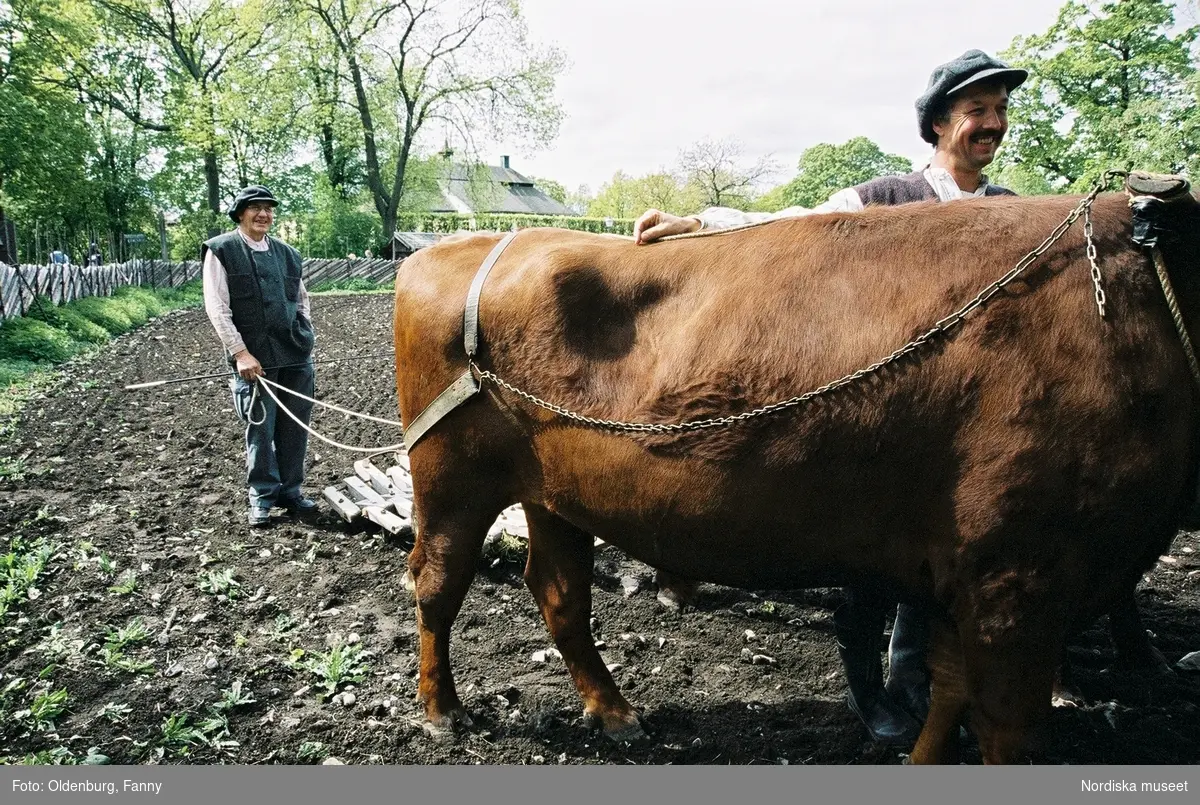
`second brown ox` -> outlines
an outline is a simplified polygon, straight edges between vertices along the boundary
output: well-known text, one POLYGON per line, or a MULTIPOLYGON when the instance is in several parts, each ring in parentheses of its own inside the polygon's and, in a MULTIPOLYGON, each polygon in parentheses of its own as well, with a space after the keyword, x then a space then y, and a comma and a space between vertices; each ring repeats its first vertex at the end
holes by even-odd
MULTIPOLYGON (((614 684, 589 634, 593 533, 655 567, 683 577, 762 590, 856 582, 929 603, 942 615, 932 645, 933 708, 911 758, 918 763, 953 760, 959 723, 968 712, 985 762, 1019 761, 1049 702, 1054 673, 1068 630, 1106 610, 1169 545, 1196 466, 1197 394, 1148 255, 1131 242, 1131 216, 1125 195, 1105 194, 1093 206, 1095 234, 1108 299, 1106 319, 1098 316, 1080 222, 1025 274, 938 343, 882 372, 794 409, 700 432, 627 434, 570 421, 485 381, 483 391, 441 421, 411 450, 417 539, 409 560, 415 586, 420 644, 419 695, 434 735, 470 721, 456 692, 449 660, 450 629, 469 587, 487 529, 504 506, 522 502, 530 525, 527 582, 584 701, 585 712, 617 739, 641 735, 639 717, 614 684)), ((737 232, 636 247, 625 239, 552 230, 521 232, 501 258, 482 290, 480 366, 539 396, 592 417, 636 422, 678 422, 743 412, 820 386, 890 354, 1000 277, 1063 220, 1079 198, 1047 197, 924 204, 779 221, 737 232)), ((398 402, 406 424, 464 370, 463 302, 474 274, 499 237, 481 234, 428 248, 404 263, 396 282, 395 331, 398 402)), ((1167 206, 1163 249, 1192 332, 1200 309, 1200 203, 1186 195, 1167 206)))

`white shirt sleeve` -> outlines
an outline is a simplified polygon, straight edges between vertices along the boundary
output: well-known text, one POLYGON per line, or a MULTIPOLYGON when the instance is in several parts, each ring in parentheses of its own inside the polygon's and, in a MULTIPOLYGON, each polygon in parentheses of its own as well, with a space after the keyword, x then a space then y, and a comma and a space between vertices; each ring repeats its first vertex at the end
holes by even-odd
POLYGON ((300 283, 298 302, 298 313, 306 319, 312 325, 310 296, 302 279, 300 283))
POLYGON ((209 250, 206 254, 202 270, 202 281, 204 300, 206 313, 225 349, 231 356, 247 348, 233 321, 225 269, 213 251, 209 250))
POLYGON ((811 209, 799 206, 790 207, 773 213, 759 212, 746 212, 724 207, 710 207, 696 216, 701 222, 703 229, 721 229, 760 223, 792 217, 838 212, 857 212, 864 208, 857 191, 852 188, 847 188, 834 193, 827 201, 811 209))

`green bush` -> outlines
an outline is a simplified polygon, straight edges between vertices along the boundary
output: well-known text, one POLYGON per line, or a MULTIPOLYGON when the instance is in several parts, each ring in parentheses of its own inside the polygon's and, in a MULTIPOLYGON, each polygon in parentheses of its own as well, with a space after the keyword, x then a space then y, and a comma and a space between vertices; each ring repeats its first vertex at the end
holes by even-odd
POLYGON ((110 336, 107 330, 87 318, 69 305, 58 308, 48 297, 38 297, 37 304, 32 305, 27 313, 27 317, 37 319, 66 332, 76 341, 97 344, 108 342, 110 336))
POLYGON ((155 291, 158 297, 168 309, 176 309, 180 308, 198 306, 203 304, 203 290, 201 280, 197 279, 175 288, 162 288, 155 291))
POLYGON ((0 328, 0 359, 12 359, 54 363, 64 362, 80 349, 80 345, 71 339, 67 333, 37 319, 20 317, 8 320, 0 328))
POLYGON ((124 308, 120 303, 110 299, 101 297, 86 297, 72 303, 72 307, 85 317, 102 327, 113 335, 119 335, 133 329, 134 325, 124 308))
POLYGON ((321 282, 309 290, 313 293, 320 293, 332 291, 348 291, 352 292, 367 291, 374 291, 380 289, 380 284, 367 278, 356 277, 321 282))
POLYGON ((125 301, 134 300, 144 308, 149 317, 155 317, 161 315, 165 308, 159 298, 154 291, 138 286, 124 286, 119 288, 114 292, 113 297, 125 301))
POLYGON ((130 320, 133 327, 138 327, 145 324, 150 319, 150 314, 145 305, 138 299, 131 297, 111 297, 108 301, 122 310, 130 320))
POLYGON ((14 383, 23 379, 37 368, 37 364, 32 361, 21 359, 6 359, 0 359, 0 389, 6 388, 14 383))

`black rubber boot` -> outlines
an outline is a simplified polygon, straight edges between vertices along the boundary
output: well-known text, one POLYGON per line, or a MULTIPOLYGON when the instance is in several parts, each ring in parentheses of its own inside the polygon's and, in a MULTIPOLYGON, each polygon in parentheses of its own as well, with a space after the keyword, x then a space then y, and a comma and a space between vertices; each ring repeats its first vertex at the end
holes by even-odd
POLYGON ((889 672, 885 688, 892 698, 921 724, 927 719, 930 704, 930 676, 926 661, 930 631, 928 615, 923 611, 910 605, 900 604, 897 609, 889 650, 889 672))
POLYGON ((881 654, 884 614, 877 608, 856 603, 853 598, 833 613, 839 654, 844 666, 849 689, 847 699, 850 708, 860 719, 874 741, 889 745, 911 745, 919 735, 920 725, 904 708, 892 699, 883 686, 881 654))

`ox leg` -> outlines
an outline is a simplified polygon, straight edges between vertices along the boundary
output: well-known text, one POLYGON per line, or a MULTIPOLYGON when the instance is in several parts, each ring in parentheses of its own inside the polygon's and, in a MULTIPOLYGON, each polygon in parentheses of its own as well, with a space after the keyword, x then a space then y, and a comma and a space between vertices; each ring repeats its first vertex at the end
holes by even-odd
POLYGON ((1162 653, 1152 644, 1139 613, 1132 589, 1128 594, 1122 596, 1114 605, 1109 616, 1109 627, 1116 652, 1118 664, 1131 668, 1146 670, 1160 677, 1173 677, 1174 672, 1162 653))
POLYGON ((416 540, 407 562, 415 595, 420 652, 420 665, 417 699, 424 704, 426 715, 425 732, 436 740, 452 740, 456 726, 470 727, 472 723, 456 691, 449 658, 451 628, 471 583, 487 530, 500 510, 461 509, 420 518, 416 540))
POLYGON ((678 612, 692 603, 697 595, 699 584, 695 581, 676 576, 667 571, 659 569, 656 573, 656 581, 658 588, 657 601, 667 609, 678 612))
POLYGON ((1049 712, 1054 681, 1063 652, 1065 627, 1056 623, 1050 608, 1033 606, 1030 610, 1043 613, 1040 619, 1020 619, 1020 628, 1012 627, 999 634, 976 633, 962 636, 964 650, 963 655, 970 698, 970 724, 978 739, 981 754, 985 764, 1010 764, 1023 762, 1036 729, 1044 722, 1049 712))
POLYGON ((525 579, 539 606, 546 624, 584 702, 586 719, 594 723, 599 721, 608 737, 621 742, 644 738, 645 734, 636 711, 621 694, 597 650, 590 630, 591 590, 593 571, 593 537, 542 507, 524 504, 529 530, 529 547, 525 579))
POLYGON ((961 643, 956 632, 949 624, 936 621, 932 623, 929 651, 926 658, 930 675, 931 698, 929 710, 923 728, 908 761, 914 764, 953 764, 959 762, 959 729, 969 701, 961 643))

